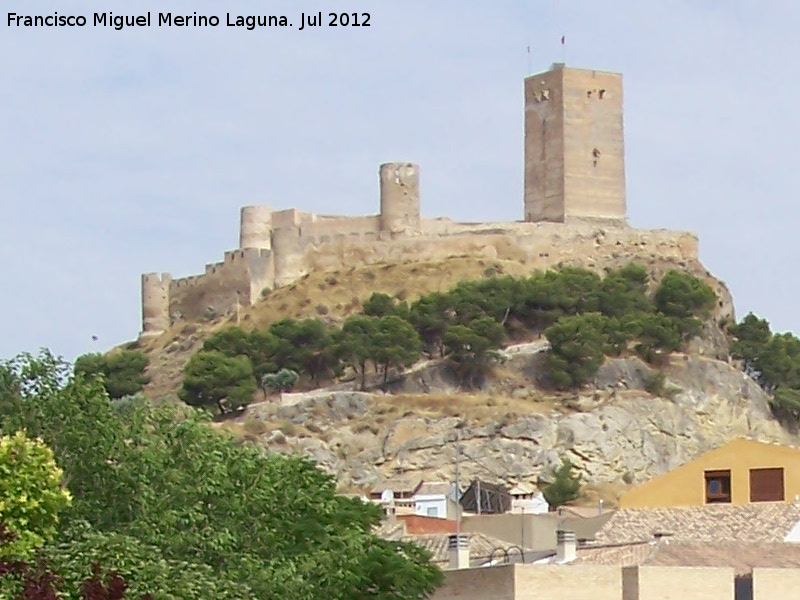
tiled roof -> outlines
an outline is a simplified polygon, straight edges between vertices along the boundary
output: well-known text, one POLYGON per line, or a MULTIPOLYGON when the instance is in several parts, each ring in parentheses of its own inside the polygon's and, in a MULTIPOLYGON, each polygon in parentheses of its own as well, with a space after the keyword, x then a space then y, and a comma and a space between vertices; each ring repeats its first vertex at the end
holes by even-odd
POLYGON ((385 520, 374 530, 375 536, 388 540, 398 540, 403 538, 406 534, 406 525, 404 521, 400 520, 395 521, 385 520))
POLYGON ((800 544, 792 543, 746 542, 737 541, 715 542, 695 542, 677 541, 664 538, 656 541, 609 546, 578 548, 577 558, 572 564, 584 564, 634 566, 732 567, 737 575, 749 574, 754 567, 783 568, 800 567, 800 544))
POLYGON ((766 543, 783 542, 791 530, 800 520, 800 506, 784 503, 763 503, 738 506, 722 505, 695 507, 644 509, 621 509, 616 511, 595 536, 595 541, 600 544, 610 544, 651 540, 655 534, 668 534, 671 541, 706 542, 753 542, 766 543))
POLYGON ((453 491, 454 487, 454 483, 442 482, 424 482, 418 489, 415 495, 430 495, 441 494, 446 495, 453 491))
MULTIPOLYGON (((490 557, 500 560, 505 557, 504 550, 510 555, 520 553, 519 547, 504 541, 479 533, 463 534, 469 536, 470 562, 472 566, 484 563, 490 557)), ((403 537, 403 541, 414 542, 429 551, 432 555, 432 562, 441 566, 446 566, 449 562, 449 551, 448 546, 449 534, 427 534, 403 537)))
POLYGON ((423 482, 420 476, 414 473, 407 473, 402 475, 396 475, 390 478, 382 480, 375 484, 371 491, 374 493, 379 493, 385 490, 391 490, 395 492, 414 492, 423 482))

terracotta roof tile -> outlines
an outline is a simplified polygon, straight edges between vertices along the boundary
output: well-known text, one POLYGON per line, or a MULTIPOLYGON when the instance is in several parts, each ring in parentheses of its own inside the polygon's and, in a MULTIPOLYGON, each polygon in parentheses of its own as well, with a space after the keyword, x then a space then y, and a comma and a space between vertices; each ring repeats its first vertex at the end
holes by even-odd
MULTIPOLYGON (((519 554, 520 550, 518 546, 509 543, 480 533, 463 534, 469 535, 470 563, 474 565, 485 562, 490 556, 497 559, 501 559, 506 555, 501 551, 504 550, 510 554, 519 554)), ((414 542, 426 549, 432 554, 432 562, 441 566, 446 566, 449 562, 449 534, 426 534, 403 537, 403 541, 414 542)))
POLYGON ((784 503, 764 503, 738 506, 723 505, 692 507, 645 509, 618 509, 595 536, 596 542, 602 544, 643 541, 650 540, 656 533, 669 534, 670 539, 675 541, 706 542, 740 541, 745 542, 783 542, 791 530, 800 520, 800 506, 784 503))
POLYGON ((603 546, 580 548, 577 553, 578 557, 572 564, 584 564, 634 566, 732 567, 737 575, 745 575, 751 573, 753 568, 800 568, 800 544, 793 543, 745 542, 738 541, 716 542, 692 542, 676 541, 663 538, 658 541, 633 543, 615 546, 603 546))

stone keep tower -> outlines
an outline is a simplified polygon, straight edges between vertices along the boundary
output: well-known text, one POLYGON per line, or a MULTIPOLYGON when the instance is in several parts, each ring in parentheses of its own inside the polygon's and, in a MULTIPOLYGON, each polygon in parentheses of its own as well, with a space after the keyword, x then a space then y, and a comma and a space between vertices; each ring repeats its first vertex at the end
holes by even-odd
POLYGON ((549 71, 525 78, 525 159, 524 199, 525 221, 563 222, 569 218, 626 219, 622 78, 620 74, 569 68, 555 63, 549 71))
POLYGON ((419 166, 411 163, 387 163, 381 165, 379 170, 380 184, 380 229, 394 234, 401 233, 407 233, 412 234, 420 232, 420 219, 419 166))

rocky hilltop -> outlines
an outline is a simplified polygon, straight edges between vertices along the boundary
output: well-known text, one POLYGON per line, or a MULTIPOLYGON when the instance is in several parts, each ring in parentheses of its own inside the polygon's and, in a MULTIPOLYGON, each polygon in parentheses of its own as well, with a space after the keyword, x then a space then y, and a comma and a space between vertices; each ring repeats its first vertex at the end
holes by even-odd
POLYGON ((729 363, 697 355, 675 354, 662 390, 646 391, 653 370, 637 358, 612 359, 602 367, 592 387, 571 396, 549 397, 521 384, 535 372, 539 350, 520 352, 503 365, 506 387, 513 378, 515 388, 505 397, 501 389, 467 397, 449 388, 438 365, 410 375, 412 391, 427 387, 429 394, 376 394, 342 391, 323 391, 288 395, 288 405, 262 404, 251 406, 240 424, 245 434, 277 452, 303 452, 334 473, 345 487, 366 490, 380 481, 405 472, 426 480, 447 480, 453 477, 456 440, 460 439, 462 474, 467 479, 499 480, 511 485, 545 478, 566 457, 579 467, 587 481, 597 485, 641 482, 739 436, 784 443, 796 441, 771 416, 767 395, 755 382, 729 363))
MULTIPOLYGON (((484 386, 469 393, 462 391, 443 361, 421 361, 392 382, 388 392, 358 392, 354 381, 331 382, 324 388, 257 400, 242 414, 218 425, 275 451, 304 453, 335 474, 344 490, 366 491, 382 480, 403 474, 431 481, 453 478, 456 443, 459 439, 462 477, 515 483, 545 480, 562 459, 569 458, 581 471, 590 487, 611 503, 622 488, 664 472, 712 448, 740 436, 785 443, 796 443, 771 414, 768 395, 728 357, 727 339, 719 324, 732 317, 732 301, 724 285, 712 277, 698 262, 679 264, 650 258, 646 263, 654 281, 669 268, 680 267, 706 279, 718 293, 719 301, 703 332, 683 353, 672 354, 667 365, 657 370, 635 357, 607 359, 591 383, 572 393, 545 391, 537 384, 548 343, 543 337, 507 346, 484 386)), ((426 292, 447 290, 457 282, 506 273, 519 276, 530 273, 530 266, 518 261, 479 261, 456 257, 440 262, 373 265, 347 271, 314 272, 294 285, 276 290, 237 316, 241 327, 264 327, 281 316, 314 317, 334 324, 357 311, 374 290, 411 300, 426 292)), ((182 366, 212 332, 236 323, 234 315, 175 326, 161 337, 142 340, 137 344, 149 354, 151 382, 146 391, 154 398, 173 395, 180 385, 182 366)), ((607 264, 579 262, 600 271, 624 264, 625 256, 607 264)))
MULTIPOLYGON (((586 270, 557 285, 543 276, 531 283, 474 287, 463 316, 452 303, 440 312, 424 303, 413 324, 413 308, 362 325, 361 352, 382 332, 383 348, 404 337, 428 345, 428 355, 445 354, 445 334, 456 331, 448 356, 477 354, 472 343, 495 351, 500 338, 511 344, 487 373, 483 362, 478 389, 466 394, 444 360, 419 362, 396 378, 382 394, 357 392, 353 373, 369 359, 352 360, 355 351, 340 339, 338 351, 317 348, 316 360, 329 350, 339 367, 326 370, 322 388, 251 404, 256 361, 271 375, 277 361, 263 340, 202 359, 239 362, 249 386, 234 402, 250 405, 244 414, 219 425, 277 451, 306 453, 337 475, 344 488, 367 489, 386 477, 408 472, 428 480, 452 478, 456 439, 463 452, 463 475, 513 483, 537 481, 565 457, 580 467, 586 481, 600 487, 626 485, 658 474, 737 436, 792 442, 772 415, 769 396, 730 359, 725 328, 735 321, 730 291, 698 261, 698 237, 691 233, 636 229, 627 223, 621 74, 556 65, 524 80, 525 164, 523 220, 507 223, 462 223, 421 217, 419 168, 413 163, 386 163, 379 168, 380 214, 351 218, 251 206, 242 208, 239 247, 198 275, 175 279, 167 272, 142 276, 142 332, 135 346, 149 358, 147 394, 156 399, 177 394, 186 364, 214 332, 232 325, 261 332, 280 319, 313 317, 336 329, 377 291, 409 304, 432 292, 446 292, 460 282, 481 280, 504 274, 525 278, 538 270, 578 267, 599 274, 617 273, 608 288, 586 270), (671 269, 683 272, 678 294, 656 307, 656 286, 671 269), (514 317, 508 304, 485 306, 513 295, 514 317), (556 336, 549 357, 543 331, 556 336), (438 347, 425 340, 434 322, 438 347), (541 378, 544 362, 550 364, 549 383, 541 378), (618 274, 633 262, 636 276, 618 274), (586 280, 595 280, 598 287, 581 288, 586 280), (393 336, 383 319, 394 319, 393 336), (701 287, 701 304, 691 308, 701 287), (572 388, 572 393, 545 391, 572 388), (642 356, 657 369, 632 356, 642 356)), ((800 383, 778 367, 768 389, 787 384, 781 403, 800 413, 800 383)), ((321 379, 313 367, 297 359, 290 368, 308 370, 300 385, 321 379)), ((265 332, 273 342, 296 348, 298 343, 265 332)), ((215 394, 202 391, 193 398, 202 405, 215 394)))

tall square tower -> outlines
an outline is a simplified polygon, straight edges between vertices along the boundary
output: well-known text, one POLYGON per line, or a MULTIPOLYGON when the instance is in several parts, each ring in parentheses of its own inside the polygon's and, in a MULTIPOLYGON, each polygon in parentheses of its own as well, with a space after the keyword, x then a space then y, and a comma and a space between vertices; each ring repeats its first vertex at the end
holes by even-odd
POLYGON ((549 71, 526 78, 524 83, 525 95, 525 150, 524 219, 530 222, 541 221, 562 222, 571 218, 591 218, 624 220, 626 216, 622 78, 620 74, 570 68, 555 63, 549 71))

